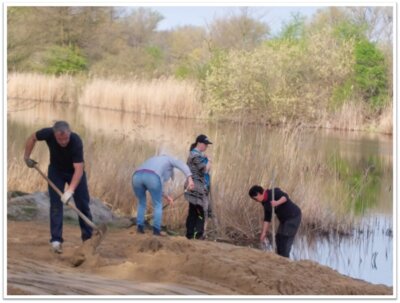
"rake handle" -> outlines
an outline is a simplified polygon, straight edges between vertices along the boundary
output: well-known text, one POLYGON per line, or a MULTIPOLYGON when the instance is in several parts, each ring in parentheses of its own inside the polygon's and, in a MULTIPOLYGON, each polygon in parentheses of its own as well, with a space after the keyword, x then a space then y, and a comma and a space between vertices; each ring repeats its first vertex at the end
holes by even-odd
MULTIPOLYGON (((85 221, 89 226, 97 230, 99 230, 99 228, 88 218, 73 204, 71 203, 66 203, 66 205, 67 205, 75 211, 81 219, 85 221)), ((61 191, 36 165, 34 167, 38 172, 48 183, 57 194, 61 197, 63 194, 61 191)))
MULTIPOLYGON (((272 247, 274 252, 276 252, 276 247, 275 230, 275 210, 273 206, 272 209, 272 220, 271 218, 272 224, 272 247)), ((271 187, 272 193, 272 199, 274 202, 275 198, 274 187, 273 186, 271 187)))
MULTIPOLYGON (((271 221, 272 233, 272 248, 274 252, 276 252, 276 248, 275 229, 275 209, 272 205, 272 217, 271 221)), ((274 184, 276 176, 275 167, 273 170, 272 177, 270 185, 272 196, 272 201, 276 200, 275 199, 274 184)))

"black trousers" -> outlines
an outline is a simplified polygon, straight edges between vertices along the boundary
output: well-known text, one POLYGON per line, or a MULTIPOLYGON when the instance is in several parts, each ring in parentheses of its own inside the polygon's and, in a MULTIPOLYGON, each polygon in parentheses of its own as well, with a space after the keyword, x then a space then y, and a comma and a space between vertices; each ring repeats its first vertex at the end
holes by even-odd
POLYGON ((276 236, 276 244, 277 254, 281 256, 289 258, 291 249, 294 241, 294 239, 301 222, 301 214, 298 216, 290 219, 280 223, 276 236))
MULTIPOLYGON (((56 241, 63 242, 62 232, 63 234, 63 211, 64 205, 61 201, 60 197, 49 184, 48 188, 50 199, 50 225, 51 237, 50 242, 56 241)), ((89 205, 90 199, 85 171, 74 194, 74 201, 77 208, 87 217, 92 221, 92 217, 89 205)), ((60 171, 49 165, 48 170, 48 177, 56 186, 60 191, 64 190, 65 183, 70 184, 73 174, 60 171)), ((92 234, 92 226, 87 225, 85 221, 78 217, 81 231, 81 237, 83 241, 91 238, 92 234)))
POLYGON ((205 218, 204 210, 202 206, 189 203, 189 209, 187 218, 186 223, 187 232, 186 233, 186 237, 189 239, 202 239, 204 234, 204 230, 205 218))

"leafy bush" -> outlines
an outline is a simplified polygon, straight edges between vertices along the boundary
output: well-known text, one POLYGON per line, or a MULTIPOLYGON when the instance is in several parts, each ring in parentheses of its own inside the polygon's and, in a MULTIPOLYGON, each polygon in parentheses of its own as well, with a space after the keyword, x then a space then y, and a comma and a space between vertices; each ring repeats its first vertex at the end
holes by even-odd
POLYGON ((185 65, 181 64, 183 65, 178 66, 175 71, 175 77, 179 79, 186 79, 191 72, 190 68, 186 65, 185 65))
POLYGON ((355 56, 356 60, 355 65, 355 79, 357 84, 361 90, 363 97, 375 107, 382 107, 387 91, 388 81, 384 57, 383 53, 372 43, 363 39, 355 45, 355 56))
POLYGON ((333 89, 333 91, 330 104, 330 108, 334 110, 338 109, 346 102, 352 99, 354 91, 354 84, 353 79, 349 78, 349 79, 344 82, 344 83, 339 85, 333 89))
POLYGON ((310 34, 304 39, 298 40, 284 39, 280 38, 267 43, 253 51, 231 51, 224 54, 219 54, 211 63, 205 81, 206 102, 211 110, 220 114, 246 112, 253 117, 256 113, 262 117, 267 117, 267 121, 273 123, 289 120, 312 120, 321 116, 328 109, 329 99, 333 93, 334 89, 346 81, 352 74, 354 62, 353 55, 354 41, 337 41, 329 27, 310 34))
MULTIPOLYGON (((355 59, 354 64, 354 75, 346 83, 343 87, 342 94, 346 91, 348 92, 349 84, 351 81, 351 87, 358 87, 360 98, 371 104, 373 108, 379 108, 384 106, 384 102, 386 101, 388 84, 387 73, 387 67, 385 63, 385 57, 382 51, 374 44, 367 40, 366 35, 368 27, 367 23, 356 24, 349 21, 343 21, 337 26, 335 28, 334 32, 340 41, 345 41, 354 40, 354 55, 355 59)), ((342 97, 346 98, 349 96, 344 96, 342 97)))
POLYGON ((57 75, 64 74, 75 74, 79 72, 83 71, 87 69, 87 61, 85 57, 80 54, 79 49, 71 47, 52 46, 45 54, 44 63, 45 61, 44 71, 49 74, 53 74, 57 75))

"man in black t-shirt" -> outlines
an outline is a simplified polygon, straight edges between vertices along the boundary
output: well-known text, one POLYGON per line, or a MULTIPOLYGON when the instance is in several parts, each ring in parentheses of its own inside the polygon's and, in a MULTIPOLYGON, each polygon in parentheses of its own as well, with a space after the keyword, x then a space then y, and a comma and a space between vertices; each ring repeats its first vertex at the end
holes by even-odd
POLYGON ((249 196, 254 200, 262 204, 264 211, 264 221, 260 238, 261 243, 265 241, 272 218, 272 207, 274 207, 275 213, 280 223, 275 237, 277 246, 277 253, 282 256, 289 258, 290 252, 293 242, 301 221, 301 210, 296 204, 291 201, 287 193, 283 192, 280 188, 274 188, 274 200, 272 200, 272 189, 264 189, 258 185, 254 185, 249 191, 249 196))
MULTIPOLYGON (((81 138, 75 133, 71 131, 67 122, 63 121, 57 121, 52 128, 43 128, 32 134, 26 141, 24 156, 24 160, 28 167, 33 168, 37 162, 29 158, 37 141, 46 141, 50 154, 50 163, 48 169, 48 177, 62 193, 64 191, 65 183, 67 183, 68 187, 61 197, 49 186, 50 206, 50 226, 51 238, 50 240, 53 250, 58 253, 62 252, 61 244, 63 241, 62 235, 63 219, 63 203, 67 203, 73 196, 77 208, 87 217, 92 221, 92 218, 89 206, 90 198, 88 190, 86 175, 84 169, 83 146, 81 138)), ((79 222, 81 230, 81 237, 83 241, 90 239, 92 235, 92 228, 89 226, 79 217, 79 222)))

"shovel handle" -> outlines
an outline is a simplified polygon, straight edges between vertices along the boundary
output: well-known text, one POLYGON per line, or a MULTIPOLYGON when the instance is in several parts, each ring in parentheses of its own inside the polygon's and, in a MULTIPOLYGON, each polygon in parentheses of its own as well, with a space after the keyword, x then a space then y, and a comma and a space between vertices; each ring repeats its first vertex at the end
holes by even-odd
MULTIPOLYGON (((71 203, 66 203, 66 205, 67 205, 75 211, 81 219, 85 221, 89 226, 97 230, 99 230, 99 228, 88 218, 73 204, 71 203)), ((36 166, 38 165, 34 165, 34 167, 39 173, 48 183, 57 194, 61 197, 63 194, 59 188, 36 166)))

